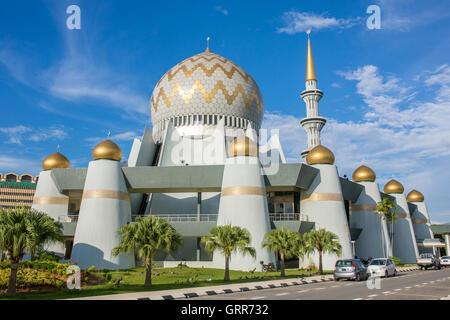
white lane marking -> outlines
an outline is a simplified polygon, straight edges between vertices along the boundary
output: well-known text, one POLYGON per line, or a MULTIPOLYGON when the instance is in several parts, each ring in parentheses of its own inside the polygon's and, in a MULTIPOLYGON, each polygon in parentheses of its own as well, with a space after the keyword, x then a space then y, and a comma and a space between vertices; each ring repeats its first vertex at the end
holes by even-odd
POLYGON ((299 293, 303 293, 309 291, 309 289, 304 290, 296 291, 299 293))
POLYGON ((331 286, 331 288, 335 288, 340 286, 338 285, 333 285, 335 286, 331 286))
POLYGON ((353 284, 347 284, 344 286, 351 286, 353 284))
POLYGON ((282 296, 290 294, 287 292, 283 292, 285 293, 279 293, 275 295, 277 296, 282 296))
POLYGON ((266 297, 264 296, 260 297, 252 297, 251 300, 256 300, 263 299, 266 297))
POLYGON ((423 282, 425 283, 421 283, 424 285, 428 284, 428 282, 423 282))
POLYGON ((406 287, 404 288, 406 289, 410 289, 412 288, 408 286, 406 287))
POLYGON ((386 291, 381 293, 386 294, 387 294, 391 292, 392 291, 386 291))
POLYGON ((326 288, 316 288, 316 290, 321 290, 326 288))
POLYGON ((415 285, 415 287, 421 287, 421 285, 415 285))
POLYGON ((375 297, 379 295, 377 294, 373 294, 371 295, 367 296, 369 297, 375 297))
POLYGON ((356 299, 352 299, 355 300, 362 300, 362 298, 354 298, 356 299))
POLYGON ((394 289, 394 291, 401 291, 403 289, 399 288, 398 289, 394 289))

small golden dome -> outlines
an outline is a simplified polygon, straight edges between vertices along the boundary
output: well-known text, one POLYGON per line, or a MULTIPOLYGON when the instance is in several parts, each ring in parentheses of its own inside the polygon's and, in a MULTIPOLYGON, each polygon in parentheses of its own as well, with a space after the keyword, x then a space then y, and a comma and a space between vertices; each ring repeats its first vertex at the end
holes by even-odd
POLYGON ((355 170, 352 176, 353 181, 356 182, 367 181, 374 182, 376 178, 376 175, 374 171, 368 167, 364 165, 361 165, 360 167, 355 170))
POLYGON ((52 154, 45 158, 42 164, 43 170, 50 170, 56 168, 68 168, 70 167, 70 163, 68 159, 65 156, 58 152, 57 152, 53 154, 52 154))
POLYGON ((384 193, 390 194, 391 193, 402 193, 404 192, 404 188, 402 184, 394 179, 391 179, 384 187, 384 193))
POLYGON ((322 145, 318 145, 310 150, 307 155, 306 157, 306 161, 308 165, 319 164, 334 164, 335 158, 333 152, 324 146, 322 145))
POLYGON ((92 156, 94 160, 105 159, 120 161, 122 158, 122 152, 120 148, 115 143, 108 139, 100 143, 94 148, 92 152, 92 156))
POLYGON ((424 200, 424 195, 420 192, 415 189, 408 193, 407 197, 407 201, 412 202, 423 202, 424 200))
POLYGON ((239 136, 233 140, 229 146, 228 151, 228 153, 230 157, 241 156, 251 156, 256 157, 258 153, 258 147, 256 143, 252 140, 246 136, 239 136))

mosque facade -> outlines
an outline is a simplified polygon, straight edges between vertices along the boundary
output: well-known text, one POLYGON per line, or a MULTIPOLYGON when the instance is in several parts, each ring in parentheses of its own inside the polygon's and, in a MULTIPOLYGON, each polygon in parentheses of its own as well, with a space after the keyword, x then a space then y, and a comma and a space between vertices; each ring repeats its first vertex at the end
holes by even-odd
MULTIPOLYGON (((158 253, 154 260, 165 266, 173 266, 184 260, 188 265, 223 268, 224 261, 220 254, 209 255, 200 240, 214 226, 229 224, 245 228, 251 233, 251 245, 256 251, 256 258, 234 254, 229 268, 239 270, 261 269, 261 263, 276 262, 275 254, 262 248, 263 237, 272 229, 286 228, 303 234, 313 229, 325 229, 336 234, 342 247, 341 256, 324 254, 324 269, 333 269, 337 259, 397 256, 405 263, 414 263, 419 253, 431 250, 424 244, 433 237, 424 196, 414 189, 406 197, 401 182, 390 180, 381 192, 373 170, 363 165, 356 169, 351 180, 339 176, 333 152, 321 144, 320 132, 327 120, 319 115, 319 102, 324 93, 318 89, 310 41, 308 37, 305 89, 300 95, 306 105, 306 117, 300 121, 309 136, 302 156, 305 162, 287 163, 278 134, 264 140, 260 131, 264 113, 263 96, 255 81, 245 70, 228 59, 207 50, 175 65, 158 81, 151 98, 152 131, 145 126, 142 138, 134 140, 127 160, 123 162, 122 151, 113 141, 105 140, 95 147, 88 168, 70 168, 70 161, 59 152, 45 158, 33 202, 33 208, 45 212, 64 225, 65 245, 50 245, 48 249, 72 259, 83 269, 94 265, 99 269, 126 269, 139 264, 132 252, 115 256, 110 251, 119 244, 118 228, 135 220, 136 216, 154 215, 168 220, 184 238, 184 243, 176 252, 158 253), (398 220, 392 227, 374 213, 376 206, 384 197, 394 200, 399 207, 398 220)), ((318 263, 317 256, 310 256, 300 262, 300 267, 318 263)))

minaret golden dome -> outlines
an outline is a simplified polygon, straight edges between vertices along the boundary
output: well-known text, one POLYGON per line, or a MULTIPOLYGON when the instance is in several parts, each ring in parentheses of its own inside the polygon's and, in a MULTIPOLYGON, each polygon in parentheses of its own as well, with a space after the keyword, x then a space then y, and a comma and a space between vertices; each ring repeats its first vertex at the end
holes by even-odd
POLYGON ((108 139, 100 143, 94 148, 92 152, 92 156, 94 160, 105 159, 120 161, 122 158, 122 152, 120 148, 115 143, 108 139))
POLYGON ((415 189, 408 193, 407 197, 407 201, 412 202, 423 202, 424 200, 424 195, 420 192, 415 189))
POLYGON ((45 170, 50 170, 56 168, 68 168, 70 167, 70 163, 68 159, 65 156, 58 152, 52 154, 45 158, 42 165, 44 171, 45 170))
POLYGON ((374 182, 376 178, 376 175, 374 171, 368 167, 364 165, 361 165, 360 167, 355 170, 352 176, 353 181, 356 182, 367 181, 374 182))
POLYGON ((310 43, 309 32, 308 34, 308 46, 307 57, 306 76, 305 81, 312 80, 317 80, 314 65, 313 60, 311 47, 310 43))
POLYGON ((229 146, 228 151, 228 153, 230 157, 241 156, 251 156, 256 157, 258 153, 258 147, 256 143, 252 140, 246 136, 239 136, 233 140, 229 146))
POLYGON ((318 145, 310 150, 307 155, 306 157, 306 161, 308 165, 319 164, 334 164, 335 158, 333 152, 324 146, 322 145, 318 145))
POLYGON ((384 187, 384 193, 388 193, 386 194, 393 193, 402 193, 404 192, 404 188, 402 184, 394 179, 391 179, 384 187))

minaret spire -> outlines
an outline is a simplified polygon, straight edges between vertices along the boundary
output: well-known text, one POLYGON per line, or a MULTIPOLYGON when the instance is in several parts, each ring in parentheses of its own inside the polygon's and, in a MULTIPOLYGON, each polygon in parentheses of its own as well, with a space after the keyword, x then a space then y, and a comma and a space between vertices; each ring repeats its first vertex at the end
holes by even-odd
POLYGON ((307 61, 306 69, 305 89, 300 95, 306 104, 306 118, 301 120, 301 124, 307 132, 308 138, 308 149, 303 150, 301 154, 304 159, 310 150, 316 146, 321 144, 320 137, 320 132, 326 122, 325 118, 319 116, 319 108, 318 104, 323 95, 323 92, 317 88, 317 80, 312 55, 310 40, 310 34, 311 30, 307 30, 308 38, 307 61))
POLYGON ((307 59, 306 74, 305 81, 312 80, 317 80, 316 76, 315 71, 313 60, 311 47, 310 42, 310 36, 311 29, 307 30, 308 38, 308 44, 307 59))

